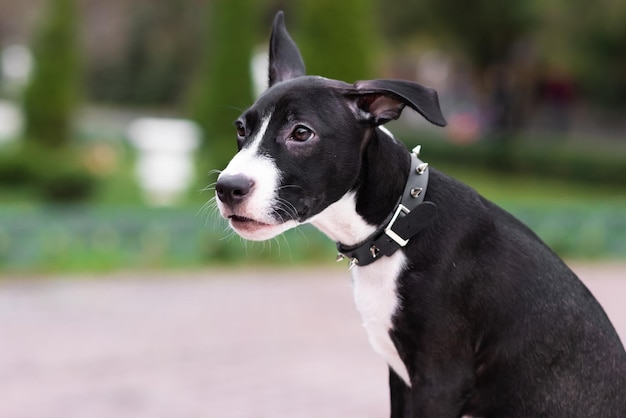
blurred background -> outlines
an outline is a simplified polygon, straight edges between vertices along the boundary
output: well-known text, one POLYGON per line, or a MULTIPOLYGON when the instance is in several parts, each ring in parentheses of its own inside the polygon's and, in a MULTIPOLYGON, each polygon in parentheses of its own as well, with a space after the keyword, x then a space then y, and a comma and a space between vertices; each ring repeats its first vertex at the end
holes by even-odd
POLYGON ((519 0, 515 1, 457 0, 1 0, 0 5, 0 416, 9 418, 210 417, 265 417, 388 416, 386 365, 370 348, 353 303, 347 265, 334 266, 335 244, 306 225, 265 243, 242 242, 218 216, 213 199, 217 174, 237 150, 233 122, 265 87, 267 43, 275 11, 285 9, 287 27, 301 48, 309 73, 349 81, 372 78, 410 79, 437 89, 448 126, 434 129, 409 110, 389 128, 410 148, 422 143, 422 159, 465 182, 524 221, 569 262, 601 302, 624 341, 626 330, 624 306, 626 235, 626 1, 519 0))
POLYGON ((124 269, 193 268, 239 262, 244 251, 247 263, 315 263, 334 259, 334 244, 306 226, 268 243, 242 243, 216 215, 211 184, 236 150, 232 122, 265 87, 266 47, 274 12, 285 9, 287 26, 302 50, 309 73, 350 81, 371 78, 402 78, 437 88, 449 126, 435 130, 410 111, 390 128, 410 147, 422 143, 424 160, 471 185, 525 221, 563 257, 581 259, 623 259, 626 255, 626 2, 602 0, 589 7, 586 3, 557 0, 502 2, 467 0, 296 0, 133 0, 2 0, 0 12, 0 270, 5 277, 23 273, 108 271, 124 269))

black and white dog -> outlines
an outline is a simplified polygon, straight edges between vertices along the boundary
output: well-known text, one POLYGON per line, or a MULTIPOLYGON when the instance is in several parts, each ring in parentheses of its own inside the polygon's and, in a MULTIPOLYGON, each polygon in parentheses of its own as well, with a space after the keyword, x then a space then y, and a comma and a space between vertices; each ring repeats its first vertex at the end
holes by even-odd
POLYGON ((611 417, 626 418, 626 355, 622 343, 600 305, 570 269, 528 227, 466 186, 419 161, 419 149, 411 153, 380 125, 398 118, 406 105, 437 125, 445 125, 436 92, 411 82, 387 80, 360 81, 354 84, 306 75, 301 55, 285 28, 281 12, 275 18, 270 44, 269 89, 235 122, 239 151, 218 177, 216 192, 220 213, 240 236, 252 240, 265 240, 306 222, 314 225, 337 243, 340 253, 350 259, 356 304, 374 350, 390 365, 391 417, 611 417))

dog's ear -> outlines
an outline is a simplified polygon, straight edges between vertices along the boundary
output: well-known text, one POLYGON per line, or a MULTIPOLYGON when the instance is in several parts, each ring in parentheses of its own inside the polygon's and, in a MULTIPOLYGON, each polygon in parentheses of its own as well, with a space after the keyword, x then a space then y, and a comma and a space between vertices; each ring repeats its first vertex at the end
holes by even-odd
POLYGON ((282 81, 306 75, 305 66, 303 60, 297 46, 288 33, 285 27, 283 11, 279 11, 275 16, 270 40, 269 57, 269 87, 282 81))
POLYGON ((428 121, 439 126, 445 126, 446 122, 440 108, 437 91, 412 82, 397 80, 370 80, 356 82, 353 89, 349 90, 346 94, 351 101, 353 110, 360 120, 371 122, 377 126, 399 118, 403 109, 407 105, 419 113, 428 121))

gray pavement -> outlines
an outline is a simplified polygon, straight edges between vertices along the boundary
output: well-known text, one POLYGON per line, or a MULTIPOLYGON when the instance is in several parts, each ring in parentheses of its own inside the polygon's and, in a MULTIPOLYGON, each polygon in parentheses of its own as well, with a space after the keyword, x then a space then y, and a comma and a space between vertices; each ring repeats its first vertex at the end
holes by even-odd
MULTIPOLYGON (((188 273, 135 273, 80 277, 50 277, 34 280, 0 280, 0 418, 91 418, 226 417, 230 418, 293 417, 379 417, 388 416, 386 368, 381 359, 372 352, 353 303, 348 272, 344 268, 311 270, 285 269, 210 270, 188 273)), ((626 264, 573 264, 574 268, 603 305, 622 338, 626 341, 626 264)))

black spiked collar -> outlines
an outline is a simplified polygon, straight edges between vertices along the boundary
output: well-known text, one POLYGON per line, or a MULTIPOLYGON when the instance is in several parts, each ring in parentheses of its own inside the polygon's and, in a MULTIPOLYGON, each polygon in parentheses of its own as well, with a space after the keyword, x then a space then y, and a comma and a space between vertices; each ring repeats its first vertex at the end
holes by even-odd
POLYGON ((437 217, 437 209, 435 204, 431 202, 424 202, 424 198, 428 184, 429 172, 428 164, 419 159, 420 146, 416 146, 411 153, 411 168, 403 192, 393 210, 377 230, 362 242, 349 247, 337 242, 338 255, 337 262, 347 257, 350 261, 350 268, 357 266, 365 266, 372 263, 385 256, 390 256, 399 249, 407 245, 410 239, 430 224, 437 217))

